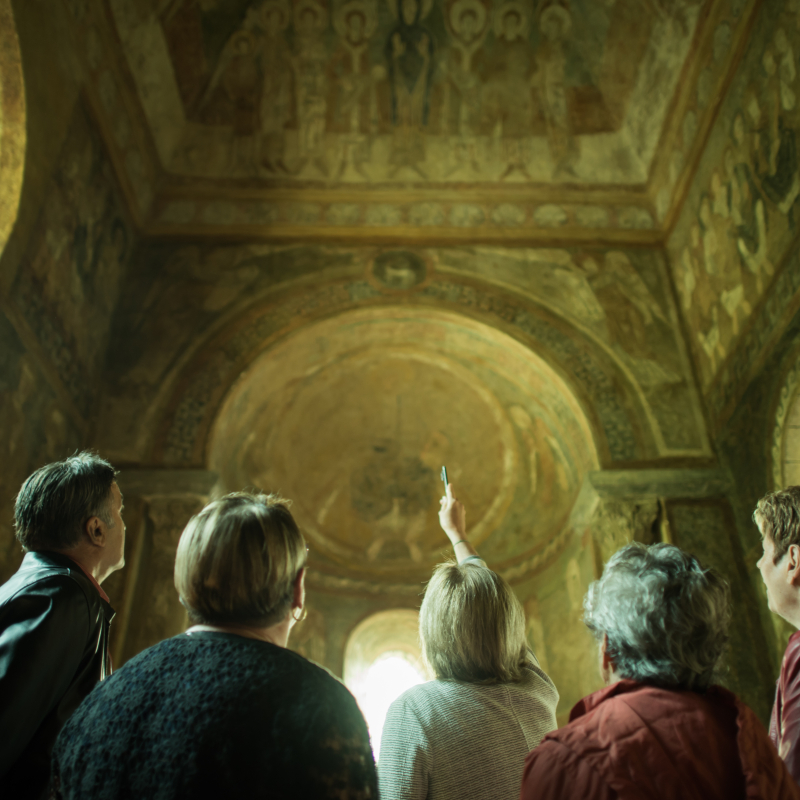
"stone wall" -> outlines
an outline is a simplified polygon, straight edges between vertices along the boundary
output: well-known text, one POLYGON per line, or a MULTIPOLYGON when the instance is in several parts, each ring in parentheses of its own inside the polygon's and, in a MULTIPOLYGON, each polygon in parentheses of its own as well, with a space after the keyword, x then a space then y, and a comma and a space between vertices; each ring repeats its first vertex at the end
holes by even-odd
MULTIPOLYGON (((0 499, 0 580, 15 570, 23 554, 13 538, 13 500, 23 479, 37 467, 92 444, 91 435, 108 347, 110 326, 134 237, 125 213, 105 147, 78 94, 81 77, 75 62, 60 3, 46 15, 44 2, 12 2, 13 18, 19 31, 27 118, 27 148, 24 152, 25 182, 15 210, 2 205, 4 215, 14 213, 17 219, 0 256, 0 455, 4 470, 0 499)), ((12 118, 4 118, 3 147, 7 145, 12 118)), ((4 88, 7 65, 3 62, 4 88)))
POLYGON ((14 537, 13 522, 13 509, 14 499, 21 483, 35 467, 74 451, 81 444, 81 431, 65 411, 38 359, 26 348, 12 323, 0 311, 0 462, 3 466, 3 477, 0 483, 0 582, 4 581, 16 568, 22 557, 21 548, 14 537))
POLYGON ((790 626, 768 611, 763 584, 756 563, 761 554, 760 538, 751 517, 755 504, 766 492, 779 487, 780 433, 776 421, 788 371, 794 366, 800 322, 800 253, 797 224, 800 205, 800 163, 796 144, 800 128, 800 86, 798 66, 800 51, 800 14, 796 2, 761 2, 740 60, 723 97, 681 211, 666 245, 687 340, 692 355, 713 445, 730 483, 725 502, 695 505, 680 503, 669 508, 669 518, 684 529, 677 541, 721 569, 728 568, 735 592, 729 682, 765 717, 790 626), (735 662, 749 648, 752 663, 735 662))
POLYGON ((788 372, 796 367, 798 360, 798 344, 800 340, 800 314, 796 314, 772 349, 763 366, 749 386, 717 439, 722 462, 731 475, 733 488, 730 495, 745 568, 759 600, 759 608, 773 672, 776 676, 779 664, 789 636, 795 629, 767 610, 764 586, 756 565, 762 551, 760 537, 752 516, 756 503, 765 493, 781 487, 776 479, 776 458, 780 457, 783 433, 777 419, 777 412, 788 372))

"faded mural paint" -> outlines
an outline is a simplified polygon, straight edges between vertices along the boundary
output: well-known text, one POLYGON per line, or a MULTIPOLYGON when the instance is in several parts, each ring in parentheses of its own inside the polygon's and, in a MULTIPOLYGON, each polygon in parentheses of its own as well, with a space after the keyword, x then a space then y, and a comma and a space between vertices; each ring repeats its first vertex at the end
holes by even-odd
POLYGON ((96 394, 96 377, 105 364, 113 313, 133 244, 133 236, 119 200, 114 175, 98 135, 80 105, 76 109, 40 215, 29 241, 25 257, 12 290, 12 301, 26 321, 84 418, 90 417, 96 394))
POLYGON ((145 67, 133 66, 154 127, 165 141, 174 136, 156 116, 179 101, 186 121, 185 132, 169 166, 182 174, 274 177, 290 181, 335 180, 350 184, 379 182, 580 180, 638 182, 644 176, 695 28, 701 0, 658 4, 657 13, 643 15, 638 0, 604 2, 549 0, 533 7, 517 0, 491 3, 486 0, 350 0, 346 2, 262 0, 221 5, 174 1, 149 20, 140 20, 122 2, 112 2, 118 29, 133 65, 169 58, 175 72, 168 85, 154 86, 145 67), (645 134, 637 152, 625 155, 630 126, 645 134))
POLYGON ((43 374, 35 358, 28 352, 9 320, 0 312, 0 462, 3 466, 3 476, 0 482, 0 584, 17 568, 23 556, 22 549, 14 537, 14 500, 23 481, 37 467, 70 454, 80 445, 80 436, 75 424, 64 411, 48 380, 43 374))
MULTIPOLYGON (((800 155, 796 144, 800 123, 800 82, 798 78, 800 47, 800 6, 793 0, 762 4, 751 38, 731 88, 724 101, 668 248, 682 310, 688 324, 692 351, 699 368, 702 389, 707 394, 733 352, 773 282, 797 231, 797 201, 800 194, 800 155)), ((785 269, 798 269, 792 259, 785 269)))
MULTIPOLYGON (((466 314, 480 313, 512 325, 522 337, 529 337, 552 352, 596 405, 614 460, 642 458, 644 451, 626 418, 629 400, 620 400, 611 365, 623 372, 646 410, 656 453, 706 453, 707 447, 700 412, 668 289, 665 259, 649 251, 583 248, 509 251, 499 248, 374 250, 339 248, 247 246, 243 247, 160 248, 143 253, 119 312, 118 343, 113 369, 117 378, 121 417, 134 426, 144 411, 135 405, 173 377, 181 354, 207 330, 216 328, 225 320, 237 327, 257 304, 278 305, 237 335, 193 376, 175 418, 168 445, 173 461, 193 457, 198 427, 213 393, 224 389, 225 374, 240 357, 285 327, 292 328, 315 316, 395 300, 420 304, 443 304, 466 314), (574 341, 559 327, 536 316, 535 307, 542 306, 566 322, 586 344, 574 341), (307 282, 313 275, 319 288, 310 293, 307 282), (470 284, 478 279, 480 292, 470 284), (290 274, 297 283, 285 281, 290 274)), ((125 434, 115 419, 114 435, 125 459, 136 458, 136 431, 125 434)))
POLYGON ((68 455, 87 445, 87 429, 97 416, 98 387, 105 382, 102 374, 109 345, 112 319, 132 244, 132 235, 117 196, 115 182, 100 139, 82 108, 77 106, 44 202, 7 301, 24 328, 22 335, 6 315, 0 315, 0 459, 4 468, 0 497, 0 578, 14 569, 23 555, 13 532, 13 502, 21 483, 35 468, 68 455), (25 336, 34 339, 27 346, 25 336))

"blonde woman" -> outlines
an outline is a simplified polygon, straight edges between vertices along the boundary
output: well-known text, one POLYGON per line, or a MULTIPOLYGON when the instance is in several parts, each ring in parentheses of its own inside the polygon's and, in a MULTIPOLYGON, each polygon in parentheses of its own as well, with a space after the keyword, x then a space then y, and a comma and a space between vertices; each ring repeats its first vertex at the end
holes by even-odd
POLYGON ((365 723, 350 692, 326 671, 286 648, 289 632, 303 611, 306 546, 286 502, 274 496, 233 494, 212 503, 189 522, 179 541, 175 567, 175 585, 194 625, 187 632, 157 644, 133 658, 89 696, 62 730, 54 751, 54 781, 57 797, 68 798, 239 798, 377 799, 376 774, 365 723))
POLYGON ((524 610, 506 582, 487 567, 467 539, 464 508, 449 486, 441 502, 440 524, 453 545, 457 561, 438 565, 428 585, 420 612, 420 635, 425 656, 437 679, 408 690, 391 705, 383 729, 378 771, 382 800, 464 800, 518 798, 525 757, 555 725, 558 691, 526 645, 524 610))

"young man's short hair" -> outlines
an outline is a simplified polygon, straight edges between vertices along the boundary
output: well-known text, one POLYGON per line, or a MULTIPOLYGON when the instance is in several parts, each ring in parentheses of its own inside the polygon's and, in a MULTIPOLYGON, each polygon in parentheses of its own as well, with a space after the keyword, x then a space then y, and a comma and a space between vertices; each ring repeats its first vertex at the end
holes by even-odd
POLYGON ((790 545, 800 545, 800 486, 790 486, 783 490, 770 493, 759 500, 753 514, 753 518, 762 534, 770 537, 774 544, 775 561, 776 565, 786 553, 790 545))

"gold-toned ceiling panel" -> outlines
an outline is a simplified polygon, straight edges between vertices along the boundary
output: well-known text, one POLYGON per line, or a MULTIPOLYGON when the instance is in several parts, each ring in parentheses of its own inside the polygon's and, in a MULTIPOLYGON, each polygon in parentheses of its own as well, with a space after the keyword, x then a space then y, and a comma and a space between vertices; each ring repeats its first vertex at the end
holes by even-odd
POLYGON ((86 5, 65 0, 74 12, 79 49, 87 62, 87 92, 138 220, 147 235, 233 237, 241 239, 451 243, 456 242, 540 243, 563 241, 660 244, 715 112, 715 94, 723 89, 756 0, 543 0, 539 2, 468 0, 391 3, 386 0, 207 0, 203 2, 100 0, 86 5))
POLYGON ((156 138, 169 138, 169 170, 177 174, 210 177, 267 177, 288 183, 320 181, 372 186, 465 182, 643 184, 666 111, 692 39, 701 0, 672 2, 669 14, 651 14, 641 0, 546 0, 537 4, 515 0, 389 0, 248 0, 198 3, 180 0, 168 4, 145 31, 127 15, 116 13, 117 26, 140 88, 166 54, 173 68, 153 87, 145 107, 156 138), (181 116, 186 122, 176 145, 174 127, 181 116))

